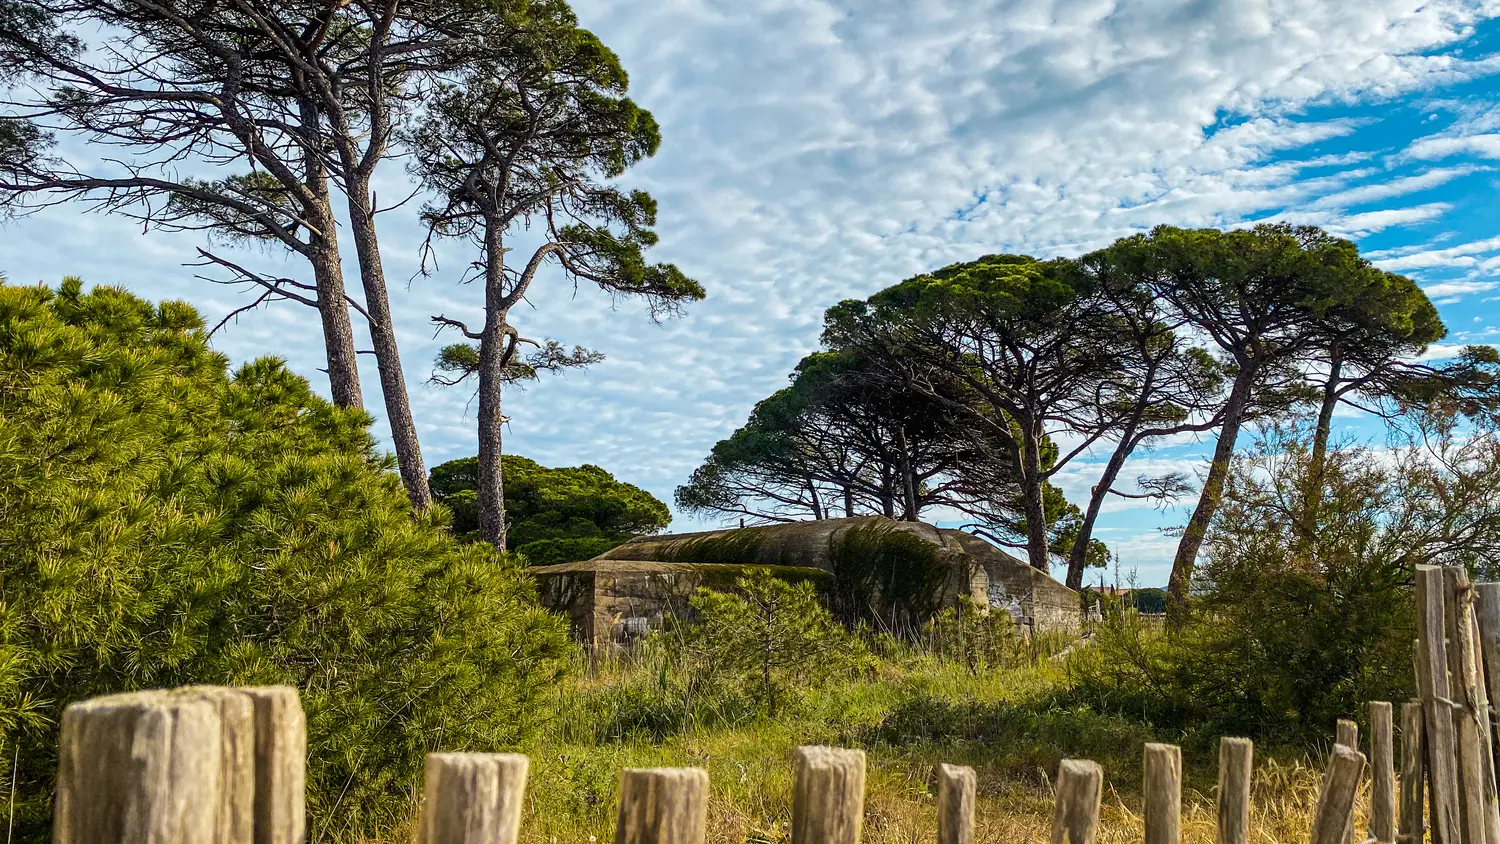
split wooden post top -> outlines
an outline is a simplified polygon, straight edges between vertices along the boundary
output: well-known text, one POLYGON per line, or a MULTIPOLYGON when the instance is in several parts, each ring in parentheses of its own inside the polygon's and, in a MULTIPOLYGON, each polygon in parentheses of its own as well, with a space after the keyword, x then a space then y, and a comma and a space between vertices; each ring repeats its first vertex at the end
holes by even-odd
POLYGON ((855 844, 861 839, 866 766, 864 751, 818 746, 802 746, 794 751, 794 788, 791 844, 855 844))
POLYGON ((619 844, 703 844, 706 836, 707 809, 709 793, 709 779, 706 771, 698 768, 665 768, 661 769, 627 769, 622 772, 615 842, 619 844))
POLYGON ((418 844, 513 844, 517 840, 529 763, 527 756, 516 754, 436 753, 427 755, 425 762, 424 801, 422 805, 418 844))
POLYGON ((975 772, 972 768, 942 764, 937 767, 938 790, 937 795, 938 825, 938 844, 973 844, 975 837, 975 807, 977 784, 975 772))

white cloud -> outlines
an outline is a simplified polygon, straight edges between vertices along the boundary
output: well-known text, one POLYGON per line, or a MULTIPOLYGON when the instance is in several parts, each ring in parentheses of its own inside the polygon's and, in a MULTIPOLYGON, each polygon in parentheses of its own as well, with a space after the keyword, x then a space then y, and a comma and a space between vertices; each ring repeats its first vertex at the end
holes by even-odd
POLYGON ((1500 283, 1495 281, 1447 281, 1428 285, 1422 287, 1423 291, 1430 297, 1439 297, 1460 296, 1492 290, 1500 283))
POLYGON ((1392 272, 1437 267, 1454 267, 1471 266, 1477 263, 1476 255, 1500 250, 1500 236, 1496 236, 1440 249, 1430 249, 1388 258, 1376 258, 1375 265, 1392 272))
MULTIPOLYGON (((663 151, 625 179, 660 200, 660 260, 673 261, 706 285, 711 296, 681 321, 652 326, 638 308, 544 278, 532 305, 516 315, 526 333, 597 347, 609 360, 589 372, 540 384, 509 398, 507 447, 551 464, 597 463, 667 499, 718 438, 739 425, 754 402, 782 385, 796 359, 815 348, 823 309, 844 297, 863 296, 911 274, 987 252, 1074 253, 1155 224, 1228 225, 1289 212, 1356 233, 1427 221, 1447 210, 1440 202, 1343 214, 1350 206, 1381 202, 1456 179, 1468 164, 1392 179, 1378 154, 1304 150, 1305 146, 1358 136, 1368 122, 1307 109, 1399 97, 1494 71, 1492 63, 1468 60, 1449 49, 1500 10, 1496 0, 1365 0, 1355 15, 1344 0, 1245 0, 1233 3, 1093 0, 768 0, 762 3, 692 0, 639 4, 577 0, 579 19, 621 54, 640 101, 663 125, 663 151)), ((0 262, 18 281, 80 273, 93 281, 119 281, 147 295, 189 297, 217 316, 235 301, 226 291, 192 283, 178 264, 191 258, 193 237, 149 235, 126 222, 57 209, 10 227, 0 244, 0 262)), ((429 462, 473 453, 473 419, 466 392, 420 386, 437 347, 426 320, 438 311, 473 319, 477 292, 455 282, 470 257, 457 245, 442 246, 442 273, 393 291, 405 365, 429 462)), ((285 309, 246 317, 216 341, 235 358, 273 351, 316 380, 320 343, 311 312, 285 309)), ((391 279, 412 275, 420 236, 410 216, 381 218, 391 279)), ((1390 269, 1440 266, 1485 252, 1470 245, 1387 256, 1390 269)), ((381 172, 380 196, 405 195, 398 166, 381 172)), ((378 384, 372 369, 365 371, 367 395, 378 384)))
POLYGON ((1489 158, 1500 158, 1500 133, 1483 134, 1452 137, 1434 137, 1421 139, 1413 143, 1408 151, 1412 157, 1420 159, 1438 159, 1460 154, 1471 154, 1489 158))
POLYGON ((1408 208, 1397 208, 1365 212, 1337 218, 1324 224, 1329 230, 1339 234, 1358 237, 1396 226, 1410 225, 1434 219, 1441 216, 1452 208, 1452 204, 1439 202, 1425 204, 1408 208))

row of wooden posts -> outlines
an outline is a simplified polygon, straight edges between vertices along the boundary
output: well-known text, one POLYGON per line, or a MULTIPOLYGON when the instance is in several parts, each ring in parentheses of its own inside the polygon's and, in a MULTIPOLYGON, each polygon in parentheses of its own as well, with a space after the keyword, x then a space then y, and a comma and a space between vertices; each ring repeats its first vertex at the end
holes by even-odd
MULTIPOLYGON (((305 839, 305 721, 295 689, 190 687, 182 689, 108 696, 73 705, 64 714, 53 841, 59 844, 298 844, 305 839)), ((439 753, 427 756, 419 844, 513 844, 517 840, 529 761, 519 754, 439 753)), ((859 750, 809 746, 796 749, 791 844, 858 844, 864 812, 865 754, 859 750)), ((619 844, 703 844, 706 832, 710 777, 702 768, 624 770, 621 779, 615 842, 619 844)), ((1312 844, 1349 844, 1355 797, 1365 763, 1353 722, 1342 721, 1309 838, 1312 844)), ((1094 761, 1067 759, 1059 766, 1052 840, 1056 844, 1090 844, 1098 832, 1104 772, 1094 761)), ((1181 829, 1182 755, 1177 746, 1147 743, 1144 750, 1145 844, 1178 844, 1181 829)), ((1253 744, 1246 738, 1224 738, 1219 749, 1218 842, 1249 844, 1253 744)), ((936 771, 939 844, 971 844, 975 839, 976 776, 971 768, 940 764, 936 771)), ((1370 839, 1396 842, 1391 705, 1373 702, 1371 711, 1374 782, 1370 839)), ((1417 789, 1403 791, 1402 833, 1409 842, 1421 841, 1421 714, 1419 704, 1408 704, 1403 711, 1403 780, 1417 789)))
MULTIPOLYGON (((301 844, 305 839, 306 722, 295 688, 189 687, 106 696, 69 705, 62 718, 53 839, 58 844, 301 844)), ((1402 705, 1400 811, 1398 816, 1391 704, 1370 703, 1370 758, 1360 752, 1357 725, 1340 720, 1309 835, 1310 844, 1421 844, 1430 825, 1434 844, 1500 844, 1500 803, 1497 799, 1489 700, 1500 692, 1500 584, 1470 585, 1462 568, 1417 567, 1418 632, 1415 661, 1420 700, 1402 705), (1367 766, 1373 775, 1368 835, 1354 838, 1355 798, 1367 766)), ((418 844, 511 844, 517 839, 529 760, 517 754, 440 753, 427 756, 418 844)), ((791 844, 856 844, 861 837, 866 759, 860 750, 802 746, 795 753, 791 844)), ((705 838, 710 779, 702 768, 624 770, 620 778, 616 844, 701 844, 705 838)), ((1052 844, 1090 844, 1097 834, 1104 773, 1093 760, 1062 760, 1056 783, 1052 844)), ((1179 747, 1148 743, 1143 759, 1145 844, 1178 844, 1181 825, 1182 759, 1179 747)), ((1220 844, 1249 844, 1253 745, 1247 738, 1224 738, 1219 753, 1217 840, 1220 844)), ((976 775, 968 768, 940 764, 936 772, 939 844, 973 843, 976 775)))

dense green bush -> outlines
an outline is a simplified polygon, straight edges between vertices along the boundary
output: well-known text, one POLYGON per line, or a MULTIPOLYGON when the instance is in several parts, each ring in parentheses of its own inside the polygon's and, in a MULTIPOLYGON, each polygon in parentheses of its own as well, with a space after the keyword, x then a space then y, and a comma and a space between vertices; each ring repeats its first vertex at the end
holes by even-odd
POLYGON ((7 758, 18 750, 16 825, 23 840, 45 840, 59 711, 72 700, 120 690, 194 683, 233 684, 285 683, 300 687, 309 721, 310 839, 348 838, 396 824, 409 809, 423 754, 434 749, 496 749, 517 744, 535 724, 536 708, 560 671, 566 644, 564 625, 538 608, 529 577, 482 545, 459 546, 438 516, 415 518, 387 458, 376 457, 366 415, 334 408, 275 359, 257 360, 229 376, 224 356, 211 352, 198 315, 184 303, 151 304, 117 289, 84 290, 71 278, 59 288, 0 286, 0 724, 7 758))
MULTIPOLYGON (((671 522, 671 514, 666 505, 641 488, 618 480, 605 470, 595 465, 551 469, 519 455, 502 455, 507 527, 507 548, 522 554, 531 565, 573 562, 591 558, 635 536, 657 533, 671 522)), ((432 470, 430 480, 434 496, 453 511, 453 532, 466 539, 476 537, 478 526, 476 482, 477 457, 444 462, 432 470)))
POLYGON ((819 600, 813 582, 790 583, 763 569, 739 579, 733 593, 701 589, 691 601, 698 615, 687 640, 698 664, 718 678, 748 690, 752 698, 771 716, 794 701, 801 691, 817 687, 859 666, 863 650, 859 642, 841 626, 819 600))
POLYGON ((1489 435, 1452 437, 1438 429, 1418 435, 1424 445, 1382 454, 1359 448, 1330 450, 1318 485, 1304 436, 1292 429, 1269 431, 1253 451, 1237 456, 1221 510, 1206 541, 1207 556, 1189 622, 1169 636, 1116 607, 1099 630, 1094 646, 1079 651, 1072 662, 1077 692, 1095 705, 1170 726, 1287 739, 1322 740, 1337 718, 1355 717, 1368 700, 1401 700, 1412 696, 1413 566, 1418 563, 1469 564, 1500 535, 1496 504, 1466 505, 1463 500, 1490 501, 1500 492, 1500 445, 1489 435), (1307 490, 1321 486, 1317 510, 1307 508, 1307 490))

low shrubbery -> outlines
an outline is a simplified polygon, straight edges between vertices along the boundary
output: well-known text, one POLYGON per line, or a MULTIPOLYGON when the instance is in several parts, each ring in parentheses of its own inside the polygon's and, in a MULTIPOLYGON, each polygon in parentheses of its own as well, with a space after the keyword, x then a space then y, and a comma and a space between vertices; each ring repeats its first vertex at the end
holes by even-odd
POLYGON ((387 460, 375 454, 366 415, 335 408, 275 359, 260 359, 229 375, 226 358, 210 350, 199 316, 185 304, 152 305, 125 292, 68 281, 58 290, 0 285, 0 727, 7 755, 17 757, 15 823, 21 840, 45 840, 59 713, 72 700, 121 690, 187 684, 292 684, 301 689, 309 723, 310 839, 347 838, 388 830, 407 814, 424 753, 439 748, 489 750, 515 746, 531 734, 566 652, 565 626, 537 607, 531 582, 517 566, 482 545, 459 545, 439 514, 416 518, 387 460))
POLYGON ((1232 732, 1302 742, 1323 740, 1336 719, 1356 716, 1369 700, 1405 700, 1413 694, 1412 641, 1414 637, 1413 566, 1420 563, 1467 565, 1479 579, 1494 575, 1492 550, 1500 544, 1500 441, 1491 430, 1459 430, 1453 418, 1429 413, 1387 452, 1355 447, 1329 450, 1320 473, 1301 432, 1290 428, 1269 430, 1254 450, 1237 457, 1220 514, 1208 538, 1202 585, 1184 622, 1167 636, 1142 623, 1133 613, 1112 613, 1092 647, 1081 650, 1072 662, 1075 694, 1095 707, 1209 735, 1232 732), (1309 507, 1308 489, 1320 489, 1315 507, 1309 507))

